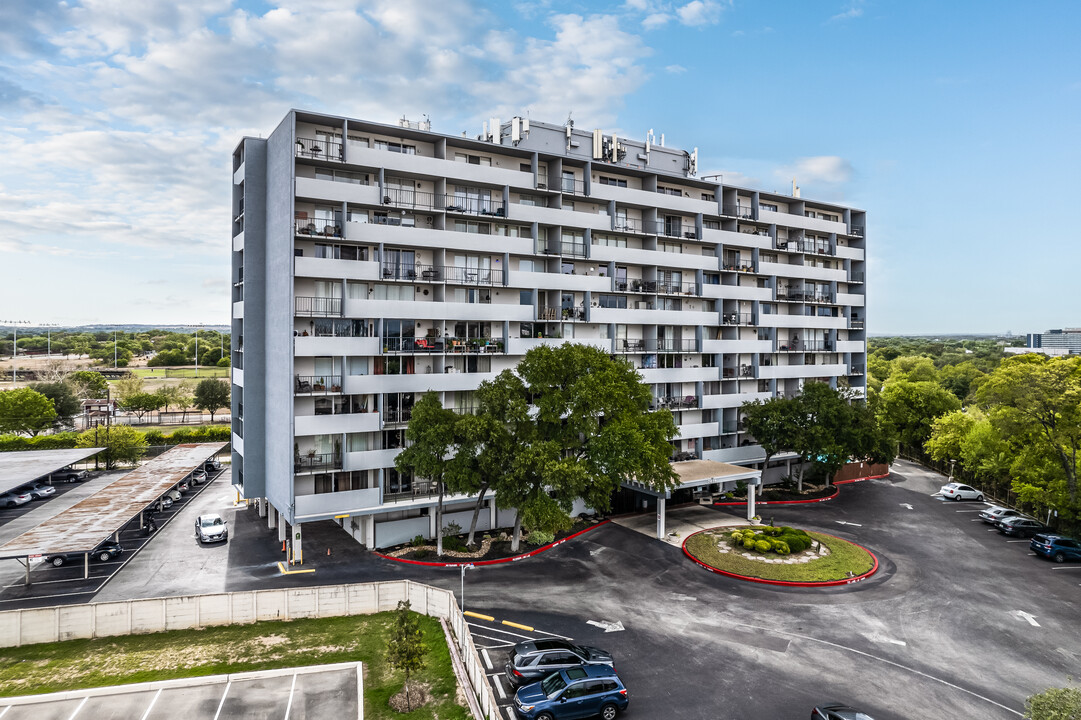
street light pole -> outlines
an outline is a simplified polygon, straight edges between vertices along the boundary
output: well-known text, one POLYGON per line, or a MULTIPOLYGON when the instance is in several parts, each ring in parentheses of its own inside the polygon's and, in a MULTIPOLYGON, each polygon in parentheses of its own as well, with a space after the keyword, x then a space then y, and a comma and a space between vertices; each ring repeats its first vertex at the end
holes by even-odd
POLYGON ((17 383, 17 336, 18 326, 23 325, 30 325, 29 321, 3 321, 3 324, 12 325, 14 334, 12 354, 12 381, 13 385, 17 383))
POLYGON ((114 330, 114 369, 118 369, 118 363, 117 342, 117 332, 118 331, 114 330))
POLYGON ((949 475, 948 482, 952 482, 953 480, 954 468, 957 461, 954 459, 950 459, 950 470, 949 475))

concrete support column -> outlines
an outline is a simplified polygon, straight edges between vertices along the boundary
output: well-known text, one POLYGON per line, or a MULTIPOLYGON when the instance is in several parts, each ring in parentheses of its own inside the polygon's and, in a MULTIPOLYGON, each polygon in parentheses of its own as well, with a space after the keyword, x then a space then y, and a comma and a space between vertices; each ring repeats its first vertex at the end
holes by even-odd
POLYGON ((294 525, 290 528, 291 532, 291 540, 292 548, 291 559, 294 564, 303 564, 302 539, 302 525, 298 523, 294 525))
POLYGON ((750 483, 747 487, 748 496, 747 497, 747 520, 751 521, 756 514, 755 494, 756 490, 756 486, 750 483))
POLYGON ((657 497, 657 503, 656 514, 657 520, 657 532, 656 536, 658 540, 663 540, 666 534, 665 529, 665 517, 666 499, 663 497, 657 497))
POLYGON ((439 529, 437 526, 436 509, 434 506, 429 509, 429 537, 433 539, 437 539, 437 533, 439 529))
POLYGON ((376 524, 374 515, 366 515, 362 521, 362 526, 364 533, 364 544, 369 549, 375 549, 376 537, 375 528, 376 524))
POLYGON ((276 508, 275 508, 267 503, 267 511, 266 513, 268 529, 275 529, 277 525, 278 514, 276 508))
POLYGON ((259 517, 267 517, 268 513, 267 508, 267 503, 265 498, 257 498, 256 503, 259 517))
MULTIPOLYGON (((278 540, 284 542, 287 538, 287 522, 281 521, 276 524, 278 531, 278 540)), ((277 514, 275 510, 275 517, 277 514)))
POLYGON ((489 510, 490 524, 490 529, 495 530, 497 526, 497 508, 494 499, 489 499, 488 504, 489 510))

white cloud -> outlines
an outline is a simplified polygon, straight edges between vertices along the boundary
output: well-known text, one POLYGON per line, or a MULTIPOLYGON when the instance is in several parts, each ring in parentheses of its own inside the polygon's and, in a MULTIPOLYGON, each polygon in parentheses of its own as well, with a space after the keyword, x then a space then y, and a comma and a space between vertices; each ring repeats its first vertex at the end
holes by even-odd
POLYGON ((829 19, 832 21, 842 21, 857 18, 862 16, 864 11, 864 0, 851 0, 842 11, 834 15, 829 19))
POLYGON ((803 186, 818 183, 830 184, 835 185, 847 182, 853 174, 853 169, 849 161, 837 156, 817 156, 800 158, 790 165, 777 169, 774 174, 777 179, 783 181, 791 181, 794 177, 797 184, 803 186))
POLYGON ((668 23, 673 17, 665 13, 651 13, 642 20, 642 25, 644 29, 649 30, 655 29, 668 23))
POLYGON ((678 8, 676 13, 681 23, 688 26, 698 26, 718 23, 723 9, 721 4, 712 0, 694 0, 678 8))
POLYGON ((673 74, 680 74, 686 72, 687 68, 677 64, 673 64, 665 67, 666 72, 673 74))

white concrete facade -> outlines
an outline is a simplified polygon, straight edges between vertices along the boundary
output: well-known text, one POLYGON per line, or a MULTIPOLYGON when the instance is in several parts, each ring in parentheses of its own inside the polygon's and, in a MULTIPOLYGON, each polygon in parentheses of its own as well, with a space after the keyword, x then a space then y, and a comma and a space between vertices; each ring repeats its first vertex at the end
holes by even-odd
POLYGON ((514 118, 485 139, 448 136, 426 130, 292 111, 267 139, 245 138, 234 152, 233 172, 234 480, 248 497, 266 497, 288 524, 336 517, 362 543, 393 534, 383 523, 405 524, 430 514, 435 490, 425 479, 400 477, 393 467, 414 402, 427 390, 438 392, 445 405, 469 413, 478 384, 515 364, 532 346, 589 343, 633 364, 653 390, 656 406, 673 410, 679 429, 672 458, 714 458, 753 467, 761 454, 741 428, 739 407, 747 401, 797 393, 807 380, 821 380, 865 391, 865 211, 697 179, 691 154, 676 149, 602 135, 596 152, 592 133, 514 118))

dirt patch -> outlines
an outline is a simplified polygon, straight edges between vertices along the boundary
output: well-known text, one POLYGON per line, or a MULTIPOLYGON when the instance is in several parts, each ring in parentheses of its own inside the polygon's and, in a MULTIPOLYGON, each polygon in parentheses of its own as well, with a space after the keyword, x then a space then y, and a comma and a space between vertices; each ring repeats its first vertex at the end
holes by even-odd
POLYGON ((404 713, 411 712, 427 704, 431 700, 430 685, 419 683, 410 683, 409 685, 390 697, 389 702, 391 708, 400 713, 404 713))
MULTIPOLYGON (((472 552, 449 549, 445 538, 443 556, 438 555, 434 545, 415 546, 411 544, 404 544, 385 550, 384 554, 391 557, 429 562, 458 562, 462 560, 491 560, 511 558, 531 552, 548 543, 530 544, 527 532, 523 532, 518 551, 511 551, 511 531, 493 531, 478 534, 480 542, 476 550, 472 552)), ((588 519, 579 519, 567 530, 556 534, 551 542, 557 542, 594 526, 602 519, 596 515, 588 519)), ((463 548, 467 536, 463 534, 458 537, 463 548)))

